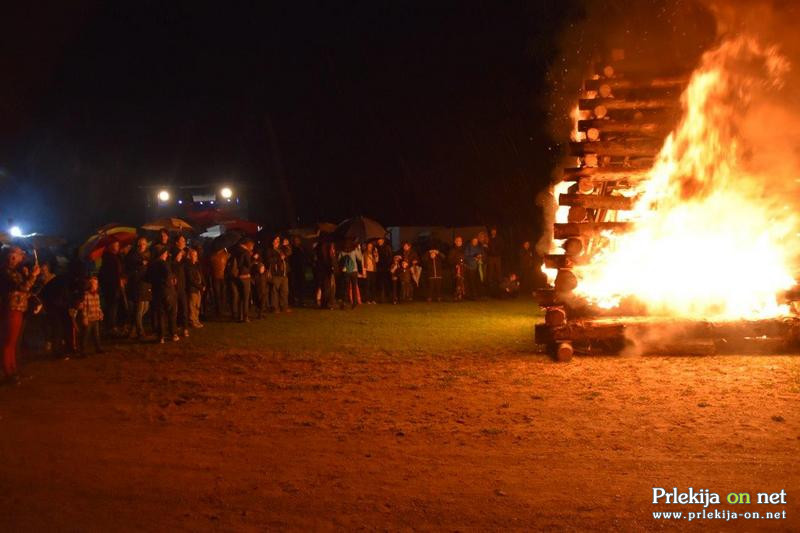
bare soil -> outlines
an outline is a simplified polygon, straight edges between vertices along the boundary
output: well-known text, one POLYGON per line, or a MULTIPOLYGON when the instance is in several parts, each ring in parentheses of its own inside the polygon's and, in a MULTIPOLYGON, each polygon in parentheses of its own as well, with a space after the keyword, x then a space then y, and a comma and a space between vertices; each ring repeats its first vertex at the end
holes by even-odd
MULTIPOLYGON (((440 349, 398 354, 363 339, 347 350, 301 351, 237 348, 233 337, 224 349, 200 338, 168 346, 137 346, 83 359, 29 362, 24 370, 29 377, 19 386, 0 388, 0 527, 3 531, 88 530, 300 530, 359 529, 629 531, 701 527, 716 530, 800 530, 800 471, 796 466, 800 434, 800 362, 789 356, 579 358, 562 365, 518 347, 440 349), (675 522, 655 521, 653 510, 702 510, 691 506, 652 506, 652 486, 705 489, 722 494, 723 504, 709 508, 736 509, 723 501, 727 492, 788 492, 786 506, 739 506, 741 511, 787 510, 787 521, 675 522)), ((214 339, 224 325, 211 324, 202 334, 214 339)))

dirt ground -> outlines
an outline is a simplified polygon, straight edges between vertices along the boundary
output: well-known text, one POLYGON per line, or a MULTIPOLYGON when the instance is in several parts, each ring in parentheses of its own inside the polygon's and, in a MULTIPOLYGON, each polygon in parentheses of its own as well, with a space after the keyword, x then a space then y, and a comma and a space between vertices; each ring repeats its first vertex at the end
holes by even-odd
POLYGON ((720 530, 800 530, 800 471, 796 466, 800 435, 800 359, 788 356, 578 358, 567 364, 556 364, 520 345, 465 349, 469 336, 451 347, 397 354, 366 339, 345 349, 335 343, 321 352, 239 348, 231 335, 227 347, 214 342, 224 324, 211 324, 196 338, 175 345, 130 347, 78 360, 29 362, 24 369, 28 377, 21 386, 0 388, 0 528, 4 531, 217 530, 540 530, 654 530, 693 527, 720 530), (707 488, 722 495, 723 503, 709 508, 736 509, 723 501, 727 492, 787 492, 787 506, 746 506, 748 511, 786 510, 787 521, 673 522, 653 519, 652 511, 690 511, 700 507, 651 505, 652 487, 707 488))

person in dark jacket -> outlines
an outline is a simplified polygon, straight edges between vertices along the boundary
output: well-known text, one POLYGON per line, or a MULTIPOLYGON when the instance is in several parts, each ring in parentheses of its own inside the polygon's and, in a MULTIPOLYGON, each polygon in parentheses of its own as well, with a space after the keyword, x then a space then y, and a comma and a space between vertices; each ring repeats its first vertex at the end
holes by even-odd
POLYGON ((453 245, 448 252, 448 264, 453 278, 454 296, 454 301, 462 301, 466 295, 465 272, 465 251, 463 243, 463 238, 460 236, 455 236, 453 245))
POLYGON ((200 265, 198 249, 190 248, 184 265, 188 297, 189 325, 193 328, 202 328, 203 324, 200 321, 200 315, 202 296, 205 290, 205 278, 200 265))
POLYGON ((392 276, 390 271, 393 261, 394 254, 391 246, 384 238, 379 238, 376 242, 376 247, 378 254, 378 258, 376 280, 377 290, 379 297, 378 299, 382 304, 390 299, 394 300, 393 296, 393 287, 392 276))
POLYGON ((106 327, 112 335, 120 335, 120 330, 118 323, 120 316, 126 308, 126 296, 124 292, 124 272, 122 256, 120 252, 120 242, 114 239, 107 247, 102 256, 102 261, 98 276, 103 305, 103 311, 106 327))
POLYGON ((69 315, 70 295, 69 277, 65 274, 50 275, 51 268, 49 263, 43 262, 41 266, 41 273, 39 282, 41 286, 39 293, 44 309, 44 315, 48 341, 54 354, 62 357, 67 358, 73 353, 72 330, 72 322, 69 315))
POLYGON ((287 239, 282 243, 280 236, 275 236, 271 243, 271 247, 265 254, 265 261, 268 271, 268 277, 270 288, 270 309, 272 313, 290 312, 289 305, 289 285, 288 280, 289 266, 288 259, 292 253, 287 239))
POLYGON ((315 260, 314 269, 316 281, 316 301, 319 308, 335 309, 336 301, 336 270, 338 263, 338 256, 335 244, 331 241, 321 240, 317 244, 315 250, 315 260))
POLYGON ((444 269, 444 256, 438 249, 429 249, 425 257, 424 268, 428 283, 428 294, 427 301, 430 302, 434 301, 441 302, 441 296, 442 284, 444 269))
POLYGON ((308 259, 302 240, 299 236, 294 236, 291 245, 291 254, 289 257, 290 276, 289 281, 289 297, 291 305, 296 307, 301 305, 304 297, 306 281, 305 280, 305 271, 308 264, 308 259))
POLYGON ((487 284, 490 291, 495 294, 498 292, 501 281, 503 281, 502 266, 502 258, 505 252, 505 246, 502 237, 499 235, 496 227, 492 227, 490 230, 486 252, 487 272, 486 270, 487 284))
POLYGON ((184 337, 188 337, 189 333, 188 329, 189 325, 189 301, 188 290, 186 278, 186 264, 188 261, 188 251, 186 239, 183 235, 178 235, 175 242, 175 248, 172 254, 172 271, 176 281, 177 311, 177 324, 184 337))
POLYGON ((522 290, 528 293, 533 290, 535 277, 536 263, 535 251, 532 249, 530 241, 524 241, 521 246, 518 256, 518 267, 520 274, 520 282, 522 290))
POLYGON ((142 338, 145 334, 143 320, 149 309, 152 298, 152 288, 147 276, 148 267, 150 260, 150 252, 147 241, 143 236, 137 240, 136 247, 125 257, 125 267, 127 282, 128 300, 132 308, 131 319, 131 338, 142 338))
POLYGON ((153 305, 155 313, 159 342, 163 344, 166 336, 170 335, 175 343, 181 339, 177 333, 177 296, 175 288, 175 280, 171 268, 171 263, 169 259, 169 249, 163 246, 158 245, 153 247, 152 252, 154 259, 149 265, 148 274, 153 290, 153 305))
POLYGON ((257 318, 262 319, 269 306, 269 293, 268 274, 266 266, 262 259, 261 254, 254 253, 252 259, 251 274, 253 282, 253 287, 255 294, 255 302, 257 310, 257 318))
POLYGON ((230 254, 228 253, 227 249, 223 248, 213 253, 208 260, 209 262, 215 314, 217 319, 221 319, 225 313, 226 295, 226 274, 227 266, 230 254))
POLYGON ((482 264, 484 253, 484 248, 479 242, 479 238, 475 237, 465 246, 464 253, 464 260, 466 268, 466 281, 467 297, 471 299, 476 299, 482 296, 482 283, 480 277, 480 269, 482 264))
POLYGON ((250 321, 249 314, 252 278, 251 274, 252 266, 252 252, 254 247, 254 243, 250 238, 245 238, 239 244, 232 258, 235 262, 236 268, 236 287, 239 293, 238 304, 238 308, 236 316, 238 322, 246 323, 250 321))

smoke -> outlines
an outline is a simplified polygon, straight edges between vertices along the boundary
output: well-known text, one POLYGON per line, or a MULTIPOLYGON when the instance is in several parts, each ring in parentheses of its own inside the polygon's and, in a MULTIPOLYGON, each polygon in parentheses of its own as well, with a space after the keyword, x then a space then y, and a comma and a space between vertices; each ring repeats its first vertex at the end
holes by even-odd
POLYGON ((573 20, 559 39, 559 53, 547 74, 550 92, 548 111, 550 135, 557 141, 567 141, 572 126, 568 113, 579 97, 583 80, 591 74, 593 62, 603 66, 614 49, 623 49, 626 59, 651 65, 654 74, 689 69, 696 65, 703 51, 710 47, 717 35, 717 27, 711 7, 696 0, 655 0, 646 2, 625 0, 584 0, 575 12, 573 20))

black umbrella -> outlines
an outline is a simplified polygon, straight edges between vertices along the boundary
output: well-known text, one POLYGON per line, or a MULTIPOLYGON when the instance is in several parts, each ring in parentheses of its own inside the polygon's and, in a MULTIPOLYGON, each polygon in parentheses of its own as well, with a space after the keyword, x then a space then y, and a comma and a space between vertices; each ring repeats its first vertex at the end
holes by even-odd
POLYGON ((386 234, 386 230, 380 223, 368 218, 359 216, 348 219, 339 224, 334 233, 337 238, 359 242, 364 242, 374 239, 385 238, 386 234))
POLYGON ((215 238, 211 244, 211 249, 212 253, 225 248, 230 248, 236 245, 243 237, 243 233, 236 230, 231 230, 215 238))

